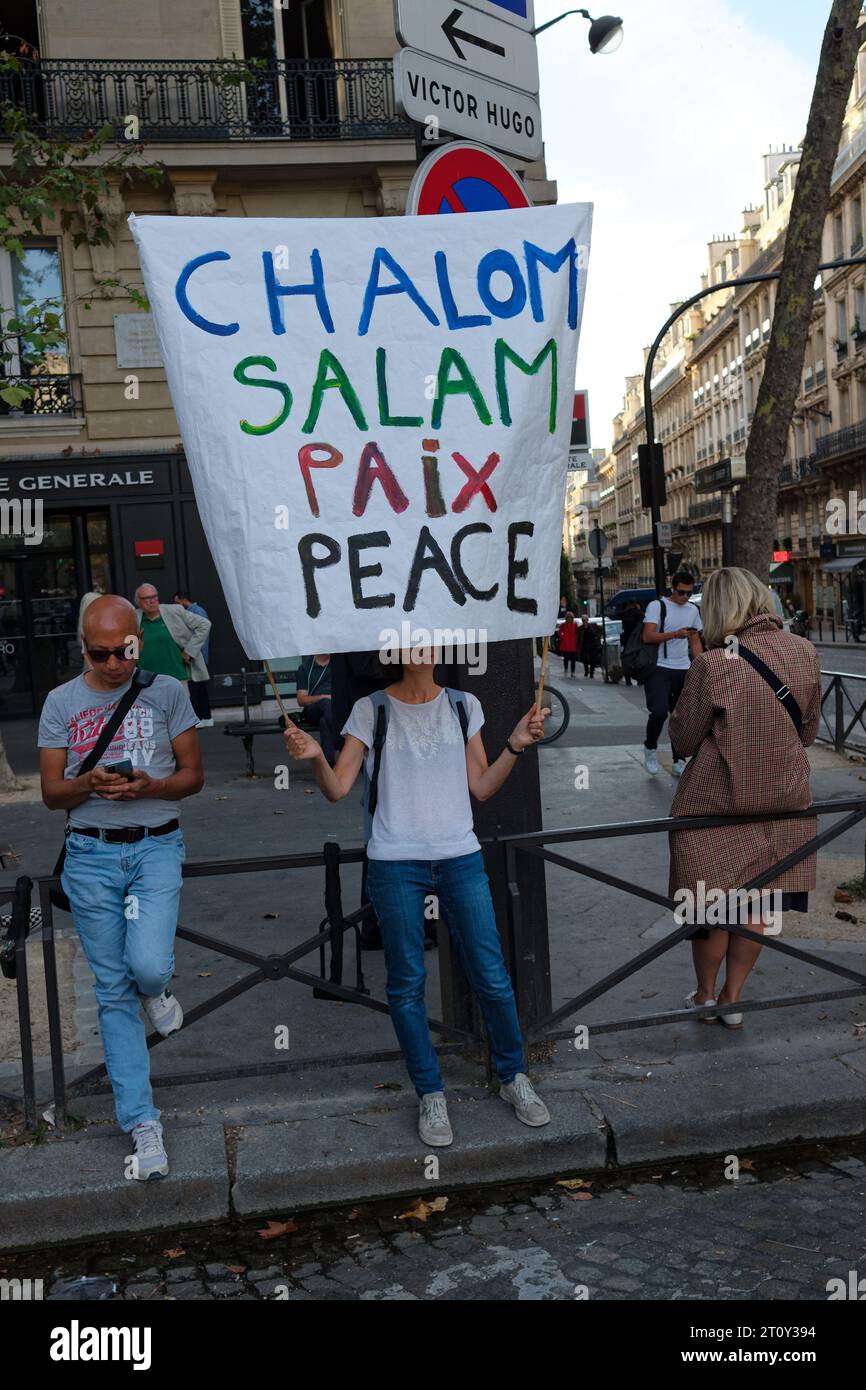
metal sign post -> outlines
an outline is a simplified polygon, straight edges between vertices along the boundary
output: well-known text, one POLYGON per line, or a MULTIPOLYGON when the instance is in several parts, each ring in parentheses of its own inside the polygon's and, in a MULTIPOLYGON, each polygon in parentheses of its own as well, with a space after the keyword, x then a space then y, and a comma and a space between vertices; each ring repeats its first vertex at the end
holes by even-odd
POLYGON ((606 534, 601 529, 597 518, 594 523, 594 528, 588 539, 588 543, 591 554, 597 559, 597 576, 601 611, 602 633, 603 667, 605 683, 609 683, 608 654, 606 634, 606 619, 604 609, 603 557, 608 544, 606 534))

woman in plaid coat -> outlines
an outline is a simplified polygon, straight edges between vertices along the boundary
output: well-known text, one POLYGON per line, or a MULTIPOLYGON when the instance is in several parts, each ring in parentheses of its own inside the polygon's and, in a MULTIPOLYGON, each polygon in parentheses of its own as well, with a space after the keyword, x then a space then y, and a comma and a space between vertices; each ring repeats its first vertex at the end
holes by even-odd
MULTIPOLYGON (((669 726, 671 741, 690 760, 672 804, 671 816, 751 814, 808 808, 812 804, 806 748, 814 742, 820 720, 821 688, 819 659, 812 643, 784 631, 769 590, 751 572, 731 567, 713 572, 704 585, 702 601, 703 633, 709 649, 693 662, 669 726), (746 649, 789 689, 799 709, 801 728, 765 678, 740 654, 746 649)), ((772 910, 746 910, 728 892, 743 887, 806 842, 817 832, 815 818, 760 820, 747 824, 670 833, 670 894, 678 900, 678 921, 702 920, 685 915, 690 903, 699 907, 713 888, 727 894, 720 915, 706 913, 706 922, 736 921, 758 933, 779 931, 777 910, 807 910, 806 894, 815 886, 815 854, 807 857, 766 885, 772 910)), ((692 941, 697 988, 686 1002, 690 1007, 736 1002, 762 948, 756 943, 717 926, 697 932, 692 941), (717 979, 723 960, 726 979, 717 995, 717 979)), ((719 1016, 729 1028, 742 1026, 742 1013, 719 1016)))

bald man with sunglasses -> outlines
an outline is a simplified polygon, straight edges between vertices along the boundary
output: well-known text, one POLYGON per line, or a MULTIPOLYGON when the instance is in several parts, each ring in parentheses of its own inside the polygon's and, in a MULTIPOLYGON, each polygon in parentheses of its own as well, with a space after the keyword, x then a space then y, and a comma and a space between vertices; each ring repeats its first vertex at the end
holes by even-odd
POLYGON ((95 598, 83 612, 82 637, 90 668, 49 693, 41 715, 38 738, 43 803, 67 813, 65 859, 61 880, 83 948, 94 974, 101 1035, 120 1128, 132 1135, 133 1158, 126 1175, 143 1181, 169 1172, 158 1110, 154 1107, 143 1013, 163 1037, 181 1028, 184 1012, 170 990, 184 850, 178 802, 200 791, 204 782, 195 716, 185 686, 173 677, 136 671, 140 645, 137 610, 123 597, 108 595, 95 598), (94 764, 82 771, 123 702, 128 708, 94 764))

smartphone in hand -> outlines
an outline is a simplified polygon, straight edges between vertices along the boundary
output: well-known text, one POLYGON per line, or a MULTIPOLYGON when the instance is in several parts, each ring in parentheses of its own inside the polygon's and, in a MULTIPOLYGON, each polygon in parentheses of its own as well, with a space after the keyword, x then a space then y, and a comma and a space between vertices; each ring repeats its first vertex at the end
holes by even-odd
POLYGON ((135 769, 130 759, 125 759, 112 764, 102 764, 104 771, 123 777, 127 782, 131 782, 134 777, 135 769))

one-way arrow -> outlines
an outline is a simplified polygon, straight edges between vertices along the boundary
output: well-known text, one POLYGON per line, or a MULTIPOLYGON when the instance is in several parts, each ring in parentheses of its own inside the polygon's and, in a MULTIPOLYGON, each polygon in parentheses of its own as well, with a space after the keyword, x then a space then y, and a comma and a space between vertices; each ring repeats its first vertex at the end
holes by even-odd
POLYGON ((463 14, 460 8, 455 8, 442 24, 442 30, 457 55, 461 60, 466 61, 466 56, 459 45, 458 40, 484 49, 501 57, 505 58, 505 48, 479 36, 458 28, 457 25, 463 14))

